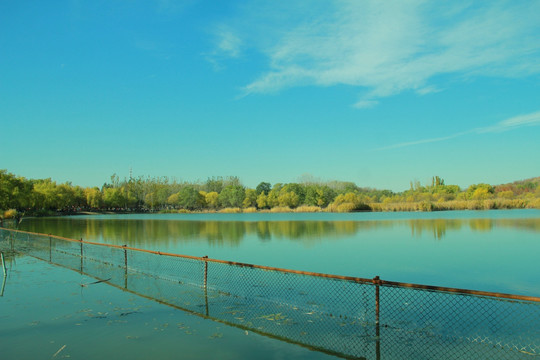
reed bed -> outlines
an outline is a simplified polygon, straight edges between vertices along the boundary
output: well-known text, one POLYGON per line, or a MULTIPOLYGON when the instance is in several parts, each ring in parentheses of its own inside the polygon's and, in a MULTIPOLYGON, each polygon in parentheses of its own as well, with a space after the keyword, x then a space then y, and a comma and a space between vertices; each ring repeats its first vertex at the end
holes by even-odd
POLYGON ((389 212, 402 211, 438 211, 461 210, 481 210, 504 209, 516 209, 533 208, 540 209, 540 199, 507 199, 495 198, 497 199, 473 200, 456 200, 432 202, 427 201, 417 202, 401 202, 379 203, 370 203, 369 206, 372 211, 385 211, 389 212))
POLYGON ((242 213, 242 209, 240 208, 225 208, 218 211, 220 213, 242 213))

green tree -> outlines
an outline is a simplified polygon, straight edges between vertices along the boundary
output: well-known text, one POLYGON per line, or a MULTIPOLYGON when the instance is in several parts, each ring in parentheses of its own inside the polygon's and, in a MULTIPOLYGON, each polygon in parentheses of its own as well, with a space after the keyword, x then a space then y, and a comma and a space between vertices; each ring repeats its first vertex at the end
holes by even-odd
POLYGON ((471 196, 471 199, 476 200, 482 200, 490 198, 491 196, 487 188, 483 187, 478 187, 480 188, 475 189, 471 196))
POLYGON ((294 192, 292 191, 284 191, 282 190, 279 195, 278 198, 278 202, 279 206, 284 206, 292 208, 294 208, 298 206, 300 202, 299 196, 294 192))
POLYGON ((280 191, 280 195, 283 195, 290 192, 295 193, 297 200, 293 202, 297 202, 297 206, 304 203, 306 192, 305 188, 303 185, 295 183, 289 183, 282 187, 280 191))
POLYGON ((437 185, 432 190, 435 198, 439 200, 445 200, 445 201, 457 199, 456 198, 460 191, 460 187, 456 185, 437 185))
POLYGON ((177 193, 170 195, 167 199, 167 204, 174 206, 178 206, 179 204, 179 193, 177 193))
POLYGON ((246 189, 245 192, 245 197, 243 201, 242 206, 245 208, 252 207, 256 207, 257 205, 257 195, 256 190, 252 189, 246 189))
POLYGON ((243 203, 245 196, 245 191, 243 186, 234 184, 229 185, 225 186, 219 195, 219 202, 222 207, 241 207, 243 203))
POLYGON ((444 179, 443 179, 438 176, 434 176, 432 179, 432 188, 437 187, 443 185, 444 185, 444 179))
POLYGON ((207 193, 214 192, 218 193, 219 194, 223 189, 224 185, 224 181, 222 177, 211 177, 213 178, 208 178, 204 187, 204 189, 207 193))
POLYGON ((57 209, 61 206, 58 201, 58 193, 56 183, 50 179, 39 180, 34 183, 34 199, 33 203, 35 208, 42 209, 57 209))
POLYGON ((129 185, 129 189, 130 197, 134 199, 134 206, 140 208, 144 205, 144 201, 146 196, 146 180, 142 177, 135 178, 137 179, 130 178, 129 185))
POLYGON ((468 199, 479 200, 490 198, 495 191, 494 192, 494 187, 488 184, 482 183, 478 184, 474 184, 469 186, 466 192, 466 196, 468 199))
MULTIPOLYGON (((338 195, 329 207, 331 211, 345 212, 349 211, 364 210, 370 209, 365 203, 361 195, 351 192, 347 193, 338 195)), ((390 197, 386 199, 391 199, 390 197)))
POLYGON ((13 174, 7 172, 7 170, 0 170, 0 209, 18 209, 20 210, 31 206, 32 198, 33 184, 29 181, 22 177, 18 177, 13 174))
POLYGON ((86 202, 89 207, 96 209, 101 208, 103 203, 103 197, 101 191, 96 187, 92 188, 87 188, 84 190, 84 194, 86 198, 86 202))
POLYGON ((259 195, 262 193, 265 193, 266 195, 270 192, 271 188, 271 184, 267 182, 262 182, 258 184, 255 190, 256 190, 256 194, 259 195))
POLYGON ((269 208, 268 201, 268 196, 263 192, 261 192, 258 196, 256 201, 257 203, 257 208, 260 209, 265 209, 269 208))
POLYGON ((185 186, 179 191, 178 196, 178 203, 182 208, 190 210, 202 209, 205 200, 203 195, 193 186, 185 186))
POLYGON ((278 183, 273 186, 272 190, 268 193, 266 201, 267 205, 267 207, 272 208, 278 206, 279 206, 279 199, 280 192, 283 186, 281 183, 278 183))
POLYGON ((326 185, 333 189, 337 194, 342 194, 351 192, 355 192, 360 191, 358 187, 355 183, 351 182, 337 181, 331 181, 326 183, 326 185))
POLYGON ((217 209, 219 206, 219 195, 217 192, 214 191, 206 193, 205 198, 205 202, 209 208, 213 209, 217 209))
POLYGON ((60 209, 66 209, 81 206, 86 201, 82 197, 82 193, 81 193, 69 183, 65 183, 57 186, 56 192, 57 200, 57 207, 60 209))
POLYGON ((334 200, 336 196, 336 192, 327 185, 308 185, 306 188, 306 193, 305 197, 304 204, 312 206, 316 206, 325 207, 334 200))
POLYGON ((126 203, 125 192, 120 188, 108 187, 103 189, 103 202, 106 207, 111 208, 123 208, 126 203))

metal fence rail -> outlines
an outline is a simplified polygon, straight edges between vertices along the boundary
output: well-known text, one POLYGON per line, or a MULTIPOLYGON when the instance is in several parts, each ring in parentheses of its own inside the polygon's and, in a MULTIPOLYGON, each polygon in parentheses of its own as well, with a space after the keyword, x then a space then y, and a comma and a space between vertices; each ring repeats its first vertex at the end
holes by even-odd
POLYGON ((371 279, 314 273, 144 250, 125 246, 109 245, 1 228, 0 233, 0 250, 22 253, 66 267, 101 280, 108 279, 109 284, 168 305, 224 323, 348 359, 417 359, 428 358, 449 359, 478 358, 501 359, 529 359, 540 355, 540 298, 534 297, 392 282, 377 278, 371 279))

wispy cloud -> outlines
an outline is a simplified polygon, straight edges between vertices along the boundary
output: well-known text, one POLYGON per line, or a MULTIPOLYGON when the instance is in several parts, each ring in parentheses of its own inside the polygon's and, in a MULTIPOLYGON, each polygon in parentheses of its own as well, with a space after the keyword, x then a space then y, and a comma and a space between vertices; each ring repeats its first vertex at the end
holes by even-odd
POLYGON ((362 109, 363 108, 371 108, 376 106, 379 102, 374 100, 368 100, 364 99, 359 101, 353 105, 354 107, 362 109))
MULTIPOLYGON (((268 69, 243 89, 247 94, 274 92, 288 87, 308 85, 329 86, 342 84, 358 87, 360 95, 356 107, 364 108, 374 106, 379 99, 406 91, 414 91, 421 95, 439 91, 441 86, 432 84, 434 77, 445 74, 453 74, 464 77, 473 76, 492 76, 517 77, 540 73, 540 44, 538 37, 540 26, 537 15, 540 11, 540 2, 516 1, 494 1, 465 5, 459 2, 428 2, 420 0, 382 2, 377 0, 337 0, 320 9, 310 3, 292 1, 273 11, 260 4, 244 10, 241 20, 228 24, 254 47, 267 57, 268 69)), ((217 46, 231 56, 238 56, 237 45, 240 38, 228 40, 226 34, 222 34, 222 42, 217 46)))
POLYGON ((444 141, 470 134, 480 134, 509 131, 520 127, 531 126, 540 126, 540 111, 532 113, 513 117, 499 122, 492 126, 477 128, 457 133, 447 136, 431 138, 399 143, 375 149, 376 150, 387 150, 412 146, 417 145, 444 141))
POLYGON ((464 131, 466 132, 462 132, 447 136, 443 137, 439 137, 419 140, 399 143, 379 148, 375 149, 376 150, 387 150, 405 147, 423 144, 444 141, 452 139, 461 136, 462 136, 470 133, 474 131, 464 131))
POLYGON ((202 55, 213 65, 215 70, 219 71, 224 69, 223 60, 227 58, 238 58, 241 53, 243 42, 233 29, 224 25, 222 25, 215 28, 213 32, 215 47, 213 51, 202 55))
POLYGON ((242 42, 239 37, 230 30, 226 29, 222 29, 218 34, 218 42, 217 46, 219 51, 231 57, 238 57, 240 53, 240 49, 242 44, 242 42))
POLYGON ((502 132, 514 129, 519 127, 530 126, 536 126, 540 125, 540 111, 534 113, 513 117, 500 122, 493 126, 489 127, 480 128, 475 131, 481 133, 498 132, 502 132))

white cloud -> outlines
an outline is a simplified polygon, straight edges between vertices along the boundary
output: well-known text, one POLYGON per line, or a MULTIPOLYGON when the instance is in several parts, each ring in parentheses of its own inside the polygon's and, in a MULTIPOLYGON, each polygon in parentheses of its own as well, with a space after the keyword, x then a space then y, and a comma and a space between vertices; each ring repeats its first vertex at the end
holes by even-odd
POLYGON ((359 108, 371 108, 376 106, 379 102, 374 100, 361 100, 359 101, 353 105, 354 107, 359 108))
POLYGON ((241 55, 243 44, 242 40, 233 29, 225 25, 219 25, 212 32, 214 37, 215 49, 211 52, 202 54, 205 59, 210 63, 211 63, 216 71, 220 71, 224 69, 223 60, 227 58, 237 58, 241 55))
POLYGON ((242 42, 240 38, 230 30, 226 29, 222 29, 218 34, 218 44, 217 46, 220 52, 225 54, 231 57, 238 57, 240 53, 240 49, 242 44, 242 42))
POLYGON ((426 86, 426 87, 416 90, 417 93, 421 95, 425 95, 435 93, 441 92, 442 90, 434 86, 426 86))
POLYGON ((376 150, 386 150, 405 147, 423 144, 428 143, 432 143, 437 142, 444 141, 465 135, 470 133, 474 131, 466 131, 447 136, 425 139, 414 141, 399 143, 375 149, 376 150))
POLYGON ((500 122, 495 125, 490 127, 486 127, 477 129, 477 132, 481 133, 496 132, 502 132, 525 126, 535 126, 540 125, 540 111, 534 113, 513 117, 500 122))
POLYGON ((407 142, 403 142, 375 149, 376 150, 386 150, 411 146, 428 143, 444 141, 470 134, 481 134, 497 132, 506 132, 520 127, 529 126, 540 126, 540 111, 532 113, 513 117, 499 122, 492 126, 477 128, 443 137, 430 138, 407 142))
MULTIPOLYGON (((415 91, 422 95, 438 91, 440 86, 432 84, 435 75, 456 74, 462 76, 494 76, 517 77, 540 73, 540 23, 537 16, 540 12, 540 2, 517 1, 507 2, 501 1, 479 2, 473 5, 464 5, 459 2, 429 2, 418 0, 403 1, 350 0, 329 2, 323 10, 321 5, 289 2, 287 6, 271 4, 279 9, 272 10, 262 3, 245 9, 241 19, 227 24, 268 58, 268 69, 244 88, 246 93, 267 93, 289 87, 306 85, 329 86, 342 84, 357 87, 362 94, 355 107, 373 106, 375 100, 405 91, 415 91)), ((239 38, 228 38, 225 32, 218 47, 231 56, 238 56, 239 38)))

